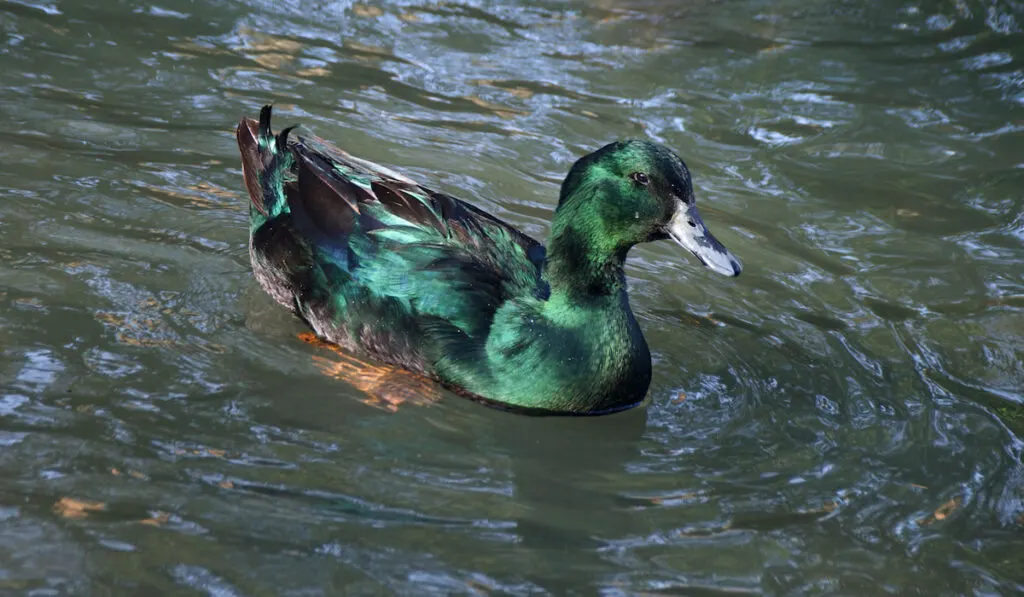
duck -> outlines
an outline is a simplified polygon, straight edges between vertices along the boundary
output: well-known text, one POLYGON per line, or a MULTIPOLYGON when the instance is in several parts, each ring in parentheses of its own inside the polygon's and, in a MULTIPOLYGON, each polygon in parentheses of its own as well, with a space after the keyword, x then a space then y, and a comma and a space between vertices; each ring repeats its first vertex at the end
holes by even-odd
POLYGON ((261 108, 258 120, 242 118, 236 131, 245 186, 250 198, 249 251, 253 275, 266 294, 304 322, 316 337, 339 348, 429 378, 456 394, 494 406, 532 414, 599 415, 630 409, 644 402, 653 376, 650 350, 630 305, 624 268, 628 252, 636 244, 673 239, 711 271, 735 278, 741 271, 741 262, 712 235, 698 214, 690 171, 677 154, 661 144, 636 138, 612 142, 576 160, 561 185, 546 246, 510 224, 462 199, 432 189, 393 169, 359 158, 316 136, 271 129, 272 106, 261 108))

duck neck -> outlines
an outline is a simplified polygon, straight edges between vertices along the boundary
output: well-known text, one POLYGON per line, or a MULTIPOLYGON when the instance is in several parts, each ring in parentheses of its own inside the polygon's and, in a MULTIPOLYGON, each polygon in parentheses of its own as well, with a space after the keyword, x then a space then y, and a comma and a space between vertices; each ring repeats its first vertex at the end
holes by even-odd
POLYGON ((598 220, 577 204, 571 204, 558 211, 553 222, 542 276, 550 287, 552 296, 581 305, 610 298, 616 299, 626 290, 624 264, 629 247, 609 241, 598 220))
POLYGON ((560 210, 554 221, 542 275, 550 288, 550 296, 544 304, 543 313, 551 324, 564 330, 566 334, 555 334, 551 337, 561 342, 557 354, 564 355, 566 375, 579 375, 579 386, 591 389, 578 400, 596 410, 632 405, 643 399, 649 386, 651 375, 650 353, 640 328, 630 308, 623 266, 629 246, 616 246, 600 228, 587 226, 595 220, 582 217, 567 217, 573 215, 560 210))

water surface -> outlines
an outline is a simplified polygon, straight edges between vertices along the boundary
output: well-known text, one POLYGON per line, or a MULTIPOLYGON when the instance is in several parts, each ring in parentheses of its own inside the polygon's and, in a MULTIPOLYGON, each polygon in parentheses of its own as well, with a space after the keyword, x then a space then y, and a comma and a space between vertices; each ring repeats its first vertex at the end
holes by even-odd
POLYGON ((672 2, 607 0, 593 2, 174 0, 0 0, 0 558, 0 594, 21 595, 641 595, 1006 595, 1024 592, 1024 409, 1024 5, 1009 0, 672 2), (655 376, 648 407, 601 419, 536 419, 495 411, 427 387, 415 387, 397 407, 374 394, 380 370, 297 340, 303 329, 257 288, 246 260, 246 202, 232 127, 267 101, 276 104, 278 124, 298 123, 366 158, 387 163, 544 237, 560 181, 575 158, 611 140, 633 136, 669 144, 689 163, 706 222, 746 266, 738 280, 715 276, 667 243, 634 249, 628 270, 634 306, 655 356, 655 376))

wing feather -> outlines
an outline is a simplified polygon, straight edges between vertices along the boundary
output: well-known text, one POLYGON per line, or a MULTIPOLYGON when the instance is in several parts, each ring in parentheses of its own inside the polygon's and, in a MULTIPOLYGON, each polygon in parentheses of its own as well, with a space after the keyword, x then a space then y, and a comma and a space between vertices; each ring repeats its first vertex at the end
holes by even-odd
POLYGON ((359 285, 374 296, 406 304, 411 312, 447 321, 466 334, 481 339, 485 338, 495 312, 508 298, 538 293, 544 246, 507 223, 452 196, 430 190, 389 169, 351 156, 319 139, 312 140, 303 136, 289 143, 296 183, 286 197, 296 226, 320 252, 321 257, 351 274, 343 282, 359 285))

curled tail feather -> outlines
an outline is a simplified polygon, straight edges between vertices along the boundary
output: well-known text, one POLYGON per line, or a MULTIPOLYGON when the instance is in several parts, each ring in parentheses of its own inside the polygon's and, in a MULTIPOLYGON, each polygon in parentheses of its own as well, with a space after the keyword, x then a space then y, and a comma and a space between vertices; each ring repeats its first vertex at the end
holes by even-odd
POLYGON ((236 136, 242 159, 244 180, 253 206, 259 213, 266 217, 274 217, 287 208, 284 189, 285 177, 292 165, 293 159, 287 148, 288 133, 295 127, 284 128, 276 137, 272 132, 270 124, 272 113, 272 106, 266 105, 261 108, 259 123, 246 117, 241 120, 236 130, 236 136))

